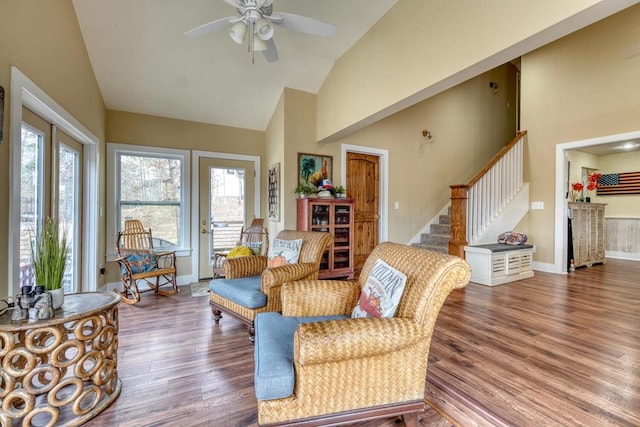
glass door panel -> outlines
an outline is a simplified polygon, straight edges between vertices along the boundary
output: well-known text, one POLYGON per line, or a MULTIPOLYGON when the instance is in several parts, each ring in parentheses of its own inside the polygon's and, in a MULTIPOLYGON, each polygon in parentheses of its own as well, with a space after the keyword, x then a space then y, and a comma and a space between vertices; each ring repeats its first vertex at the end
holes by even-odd
POLYGON ((64 144, 60 144, 58 152, 58 216, 61 232, 66 234, 68 241, 68 253, 67 264, 63 280, 63 284, 65 293, 74 293, 79 291, 79 280, 80 252, 79 248, 80 240, 80 218, 79 214, 80 206, 80 152, 64 144))
POLYGON ((24 123, 21 130, 21 144, 20 211, 20 285, 33 285, 31 246, 31 237, 35 235, 43 214, 44 202, 43 179, 43 146, 45 135, 44 133, 24 123))

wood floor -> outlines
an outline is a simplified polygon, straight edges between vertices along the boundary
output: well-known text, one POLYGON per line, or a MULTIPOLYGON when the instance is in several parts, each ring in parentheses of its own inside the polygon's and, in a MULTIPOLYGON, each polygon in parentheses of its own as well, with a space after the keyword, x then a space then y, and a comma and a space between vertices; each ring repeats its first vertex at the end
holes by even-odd
MULTIPOLYGON (((609 260, 607 264, 583 268, 567 276, 536 272, 534 278, 496 287, 469 284, 466 289, 452 293, 440 313, 430 352, 425 398, 439 410, 429 409, 419 418, 422 426, 636 426, 640 424, 640 262, 609 260)), ((179 294, 168 298, 145 293, 136 306, 120 305, 118 369, 123 384, 121 396, 87 426, 257 426, 256 402, 253 387, 253 347, 242 324, 227 317, 214 327, 207 297, 192 297, 187 285, 179 294)), ((397 418, 355 424, 360 427, 403 425, 397 418)))

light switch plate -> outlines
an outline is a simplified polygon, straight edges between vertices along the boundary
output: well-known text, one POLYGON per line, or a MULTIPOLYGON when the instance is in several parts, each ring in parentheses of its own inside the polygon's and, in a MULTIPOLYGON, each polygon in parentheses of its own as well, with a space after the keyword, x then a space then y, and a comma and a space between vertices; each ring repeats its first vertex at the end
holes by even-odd
POLYGON ((531 205, 531 209, 534 210, 543 210, 544 208, 544 202, 538 201, 540 202, 532 202, 531 205))

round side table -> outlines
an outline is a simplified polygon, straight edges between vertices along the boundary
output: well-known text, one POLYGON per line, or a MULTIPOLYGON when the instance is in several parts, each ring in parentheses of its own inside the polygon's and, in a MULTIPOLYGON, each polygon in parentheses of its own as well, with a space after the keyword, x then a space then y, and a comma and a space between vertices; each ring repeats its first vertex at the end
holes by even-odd
POLYGON ((0 317, 0 425, 49 425, 77 426, 84 423, 105 409, 121 392, 121 382, 117 375, 118 323, 118 304, 122 298, 113 292, 96 292, 66 295, 63 306, 55 312, 55 318, 43 320, 30 319, 20 323, 11 323, 11 310, 0 317))

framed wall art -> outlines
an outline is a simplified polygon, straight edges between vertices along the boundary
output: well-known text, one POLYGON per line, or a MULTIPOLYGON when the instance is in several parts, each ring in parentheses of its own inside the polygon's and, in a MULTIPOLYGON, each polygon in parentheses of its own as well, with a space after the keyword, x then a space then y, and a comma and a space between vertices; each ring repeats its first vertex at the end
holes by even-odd
POLYGON ((314 154, 298 153, 298 184, 307 185, 313 187, 314 189, 321 185, 324 179, 332 180, 333 168, 333 157, 314 154))
POLYGON ((268 168, 268 208, 268 219, 276 222, 280 221, 280 163, 276 163, 268 168))

